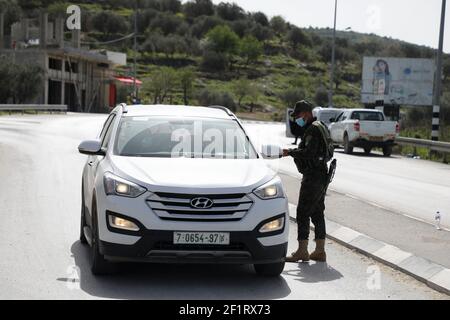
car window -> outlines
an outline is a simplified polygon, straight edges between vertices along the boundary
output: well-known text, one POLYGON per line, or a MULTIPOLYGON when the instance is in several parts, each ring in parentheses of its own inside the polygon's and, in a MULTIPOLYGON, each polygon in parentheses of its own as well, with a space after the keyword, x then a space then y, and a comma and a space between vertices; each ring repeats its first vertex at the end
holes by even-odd
POLYGON ((381 112, 361 111, 354 111, 351 117, 352 120, 371 121, 384 121, 384 117, 382 113, 381 112))
POLYGON ((337 117, 335 122, 338 122, 342 120, 342 117, 344 113, 342 113, 344 112, 340 113, 337 117))
POLYGON ((108 148, 112 131, 113 129, 113 125, 115 117, 113 114, 110 120, 103 139, 102 142, 102 148, 108 148))
POLYGON ((245 133, 238 123, 232 120, 201 118, 156 117, 126 117, 121 120, 115 142, 115 154, 122 156, 149 157, 162 157, 169 158, 176 157, 220 159, 254 159, 258 156, 245 133))

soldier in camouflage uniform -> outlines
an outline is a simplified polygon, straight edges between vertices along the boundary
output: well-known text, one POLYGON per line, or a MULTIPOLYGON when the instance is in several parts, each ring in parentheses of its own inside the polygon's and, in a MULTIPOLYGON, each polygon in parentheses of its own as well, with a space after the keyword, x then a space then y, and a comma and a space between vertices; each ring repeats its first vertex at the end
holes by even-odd
POLYGON ((298 239, 299 245, 298 250, 286 259, 287 262, 308 261, 311 259, 317 261, 326 261, 325 244, 325 239, 326 233, 324 215, 325 206, 324 202, 325 198, 325 191, 327 184, 327 163, 324 157, 327 149, 327 145, 319 126, 324 124, 316 121, 312 113, 313 106, 306 101, 301 101, 296 104, 294 111, 294 115, 297 124, 305 129, 301 142, 297 149, 283 150, 283 156, 290 156, 294 158, 294 161, 299 171, 303 175, 297 209, 298 239), (314 252, 310 254, 308 252, 308 241, 310 229, 310 218, 315 226, 315 236, 316 248, 314 252))

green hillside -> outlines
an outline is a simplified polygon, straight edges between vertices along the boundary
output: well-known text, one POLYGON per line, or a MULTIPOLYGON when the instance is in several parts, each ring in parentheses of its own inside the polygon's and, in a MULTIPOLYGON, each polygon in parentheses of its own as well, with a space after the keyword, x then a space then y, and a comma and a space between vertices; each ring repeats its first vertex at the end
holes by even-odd
MULTIPOLYGON (((261 12, 247 12, 235 4, 222 3, 215 5, 209 0, 193 0, 183 3, 178 0, 139 0, 137 13, 138 41, 138 51, 133 52, 133 38, 107 44, 102 44, 131 34, 134 29, 134 1, 124 0, 75 1, 41 0, 0 0, 0 6, 11 12, 9 22, 20 15, 37 16, 40 8, 47 7, 51 16, 66 15, 65 10, 69 3, 78 4, 82 9, 82 21, 83 41, 91 47, 127 52, 129 64, 116 72, 123 75, 133 76, 133 59, 136 55, 138 66, 138 78, 144 82, 139 95, 145 103, 200 104, 221 104, 241 113, 260 118, 278 120, 283 118, 284 108, 305 97, 318 105, 326 105, 329 82, 329 64, 331 53, 332 29, 299 28, 278 16, 271 17, 261 12)), ((337 64, 334 104, 339 107, 360 107, 360 94, 362 57, 366 55, 423 58, 434 58, 435 50, 393 39, 348 31, 338 31, 336 52, 337 64)), ((422 137, 431 125, 431 110, 412 110, 406 111, 405 128, 422 137), (414 127, 425 128, 421 132, 414 127)), ((443 124, 450 124, 450 55, 445 55, 444 71, 443 124)), ((131 91, 122 90, 119 94, 120 100, 126 100, 131 91)), ((450 139, 450 133, 444 133, 444 138, 450 139)))

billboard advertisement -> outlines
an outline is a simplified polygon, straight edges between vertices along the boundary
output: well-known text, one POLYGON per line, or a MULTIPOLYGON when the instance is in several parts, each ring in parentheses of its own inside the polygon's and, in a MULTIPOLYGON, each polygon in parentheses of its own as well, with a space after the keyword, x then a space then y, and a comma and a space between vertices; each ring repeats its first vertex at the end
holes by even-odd
POLYGON ((433 89, 435 69, 434 60, 428 59, 395 58, 377 57, 364 57, 363 61, 362 84, 362 90, 361 94, 362 102, 366 104, 373 103, 378 100, 384 100, 384 104, 423 106, 431 106, 433 99, 433 89))

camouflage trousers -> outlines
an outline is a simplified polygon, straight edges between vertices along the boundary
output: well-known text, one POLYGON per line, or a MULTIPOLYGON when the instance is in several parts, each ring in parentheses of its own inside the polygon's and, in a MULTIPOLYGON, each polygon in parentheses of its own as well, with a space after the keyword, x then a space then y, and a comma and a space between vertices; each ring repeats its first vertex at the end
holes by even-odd
POLYGON ((325 239, 326 233, 326 229, 324 216, 325 204, 325 188, 327 180, 327 174, 321 171, 311 173, 304 175, 302 180, 298 203, 297 210, 298 240, 306 240, 309 238, 310 228, 310 220, 313 223, 315 231, 315 239, 325 239))

